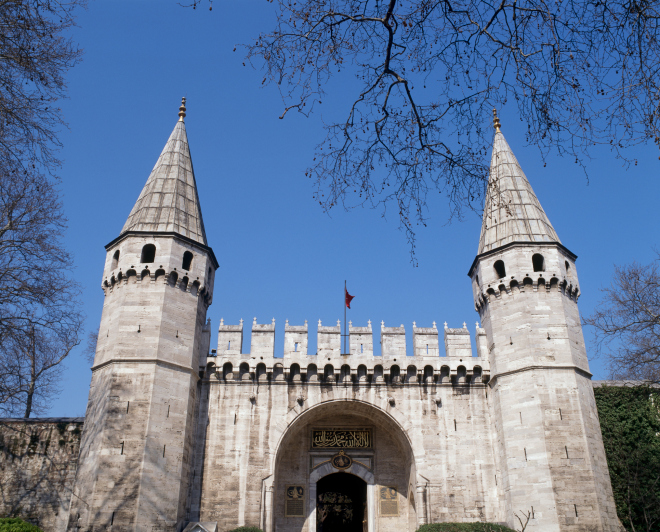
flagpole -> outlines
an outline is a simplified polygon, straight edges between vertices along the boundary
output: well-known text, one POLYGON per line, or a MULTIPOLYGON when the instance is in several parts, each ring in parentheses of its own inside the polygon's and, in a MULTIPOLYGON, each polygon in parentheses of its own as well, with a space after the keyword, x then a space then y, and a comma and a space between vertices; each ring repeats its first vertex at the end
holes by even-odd
POLYGON ((345 292, 343 297, 344 299, 344 345, 343 354, 347 354, 346 351, 346 321, 346 310, 347 306, 346 304, 347 284, 345 279, 345 292))

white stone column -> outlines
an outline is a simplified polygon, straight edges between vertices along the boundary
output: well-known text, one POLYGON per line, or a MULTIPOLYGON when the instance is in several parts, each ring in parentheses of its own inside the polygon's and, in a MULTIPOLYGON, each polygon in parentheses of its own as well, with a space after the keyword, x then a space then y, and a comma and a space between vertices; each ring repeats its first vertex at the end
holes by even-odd
POLYGON ((416 506, 417 510, 417 526, 419 527, 427 523, 427 513, 426 490, 426 486, 422 484, 417 484, 416 489, 416 494, 417 502, 416 506))
POLYGON ((273 504, 273 492, 274 488, 272 484, 267 484, 265 488, 264 520, 264 532, 273 532, 273 517, 274 513, 273 504))

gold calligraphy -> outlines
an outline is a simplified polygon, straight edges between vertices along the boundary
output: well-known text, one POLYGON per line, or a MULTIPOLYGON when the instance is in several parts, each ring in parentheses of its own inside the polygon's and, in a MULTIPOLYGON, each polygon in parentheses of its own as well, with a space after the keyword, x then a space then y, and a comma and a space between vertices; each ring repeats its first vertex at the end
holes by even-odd
POLYGON ((367 429, 349 429, 345 430, 331 429, 319 429, 312 431, 312 448, 370 448, 372 444, 371 430, 367 429))

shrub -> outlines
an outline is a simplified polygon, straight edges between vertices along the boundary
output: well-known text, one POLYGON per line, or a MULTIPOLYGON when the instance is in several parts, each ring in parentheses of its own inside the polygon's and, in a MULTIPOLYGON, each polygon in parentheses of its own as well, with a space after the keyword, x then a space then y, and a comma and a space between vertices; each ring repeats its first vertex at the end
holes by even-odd
POLYGON ((516 532, 508 527, 491 523, 477 522, 472 523, 439 523, 423 525, 416 532, 516 532))
POLYGON ((243 526, 236 528, 229 531, 227 532, 263 532, 260 528, 256 527, 250 527, 243 526))
POLYGON ((42 532, 41 529, 18 518, 0 518, 0 532, 42 532))

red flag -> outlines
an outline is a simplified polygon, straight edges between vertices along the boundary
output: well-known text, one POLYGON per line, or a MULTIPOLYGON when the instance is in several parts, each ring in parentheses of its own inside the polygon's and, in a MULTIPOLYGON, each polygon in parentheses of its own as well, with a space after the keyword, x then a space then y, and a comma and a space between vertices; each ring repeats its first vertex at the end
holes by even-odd
POLYGON ((351 302, 354 297, 348 293, 347 289, 345 287, 345 301, 346 307, 350 309, 351 308, 350 306, 351 302))

